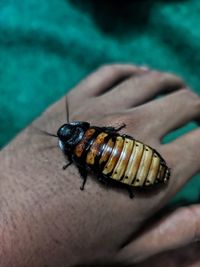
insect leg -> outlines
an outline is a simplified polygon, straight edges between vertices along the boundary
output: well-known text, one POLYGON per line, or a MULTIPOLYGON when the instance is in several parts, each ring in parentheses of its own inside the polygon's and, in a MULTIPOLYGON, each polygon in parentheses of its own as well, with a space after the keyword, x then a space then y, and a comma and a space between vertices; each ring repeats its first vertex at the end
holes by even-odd
POLYGON ((102 127, 102 130, 104 130, 109 133, 115 133, 126 127, 126 124, 123 124, 117 128, 109 126, 110 127, 102 127))
POLYGON ((132 140, 136 140, 133 138, 134 137, 126 134, 123 134, 122 137, 131 139, 132 140))
POLYGON ((105 185, 108 185, 109 183, 108 179, 106 178, 101 174, 99 174, 97 178, 99 181, 105 185))
POLYGON ((130 187, 126 188, 128 189, 129 195, 129 196, 131 199, 135 197, 134 196, 133 189, 130 187))
POLYGON ((80 190, 84 190, 84 187, 87 179, 87 175, 88 173, 86 172, 88 171, 83 168, 78 167, 79 171, 80 174, 83 179, 82 186, 81 184, 80 190))
POLYGON ((117 128, 113 128, 116 130, 114 131, 119 131, 127 126, 126 125, 124 122, 122 125, 117 128))
POLYGON ((63 166, 63 170, 67 169, 73 162, 71 161, 69 162, 65 165, 63 166))

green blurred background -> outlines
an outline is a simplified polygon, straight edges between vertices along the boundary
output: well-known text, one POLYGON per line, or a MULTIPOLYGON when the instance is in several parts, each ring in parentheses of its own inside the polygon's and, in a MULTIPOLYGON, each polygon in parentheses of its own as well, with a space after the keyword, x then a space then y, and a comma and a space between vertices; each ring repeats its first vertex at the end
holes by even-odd
MULTIPOLYGON (((149 66, 156 69, 173 72, 183 77, 195 92, 199 93, 200 55, 200 0, 176 0, 140 1, 68 0, 0 0, 0 146, 2 147, 12 139, 15 135, 35 118, 48 106, 64 94, 82 78, 101 64, 116 62, 130 62, 149 66)), ((195 176, 174 199, 173 203, 185 204, 199 202, 200 176, 195 176)), ((173 133, 166 137, 165 143, 181 134, 196 127, 194 123, 190 123, 180 130, 173 133)))

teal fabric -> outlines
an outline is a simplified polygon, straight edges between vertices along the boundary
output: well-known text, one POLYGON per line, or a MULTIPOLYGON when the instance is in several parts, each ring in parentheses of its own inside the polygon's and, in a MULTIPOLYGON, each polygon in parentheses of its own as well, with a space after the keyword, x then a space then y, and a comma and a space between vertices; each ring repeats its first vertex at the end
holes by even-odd
MULTIPOLYGON (((180 1, 168 1, 125 1, 53 0, 0 0, 0 142, 1 148, 35 118, 49 105, 59 98, 82 78, 101 64, 116 62, 131 62, 139 64, 145 64, 157 69, 173 72, 183 77, 196 92, 200 92, 199 86, 200 56, 199 46, 200 42, 200 31, 199 22, 200 0, 180 1)), ((173 203, 194 203, 199 201, 200 181, 200 176, 196 176, 176 197, 173 203)), ((168 136, 165 140, 166 142, 185 132, 194 128, 195 124, 190 124, 179 131, 168 136)))

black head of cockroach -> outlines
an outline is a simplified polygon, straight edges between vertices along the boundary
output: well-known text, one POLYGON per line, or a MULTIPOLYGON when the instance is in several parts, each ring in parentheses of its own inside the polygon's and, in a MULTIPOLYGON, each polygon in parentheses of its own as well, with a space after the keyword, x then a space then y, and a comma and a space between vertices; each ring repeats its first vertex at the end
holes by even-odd
POLYGON ((60 147, 64 152, 71 151, 80 141, 82 139, 85 132, 90 126, 91 125, 87 122, 75 121, 76 122, 72 122, 65 124, 64 124, 59 128, 57 132, 57 136, 59 140, 59 145, 60 147))

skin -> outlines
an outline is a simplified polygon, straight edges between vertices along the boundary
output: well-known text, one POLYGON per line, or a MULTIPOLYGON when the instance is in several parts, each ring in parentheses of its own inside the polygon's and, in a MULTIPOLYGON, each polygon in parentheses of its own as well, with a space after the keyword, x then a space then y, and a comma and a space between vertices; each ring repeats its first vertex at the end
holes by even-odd
POLYGON ((79 84, 69 93, 68 98, 71 121, 76 120, 89 121, 92 125, 117 127, 125 122, 127 126, 121 133, 126 133, 155 148, 165 159, 171 170, 171 178, 167 186, 147 192, 135 192, 135 199, 130 199, 126 190, 106 187, 98 182, 95 177, 90 175, 86 184, 84 191, 80 191, 81 179, 76 167, 72 165, 63 172, 62 167, 67 161, 57 147, 57 139, 39 133, 38 128, 55 133, 60 126, 66 121, 66 115, 64 109, 65 103, 64 99, 51 106, 48 110, 3 150, 0 156, 0 204, 0 261, 2 267, 30 267, 99 266, 151 266, 171 266, 192 267, 200 265, 200 259, 197 255, 200 247, 198 242, 200 235, 200 206, 196 205, 180 208, 162 216, 153 217, 180 189, 190 178, 200 170, 200 160, 199 156, 200 142, 200 129, 192 131, 165 145, 161 145, 162 138, 169 132, 183 125, 192 120, 198 119, 200 114, 200 98, 189 89, 181 79, 172 74, 159 72, 131 65, 118 64, 101 67, 79 84), (155 100, 156 95, 164 96, 155 100))

